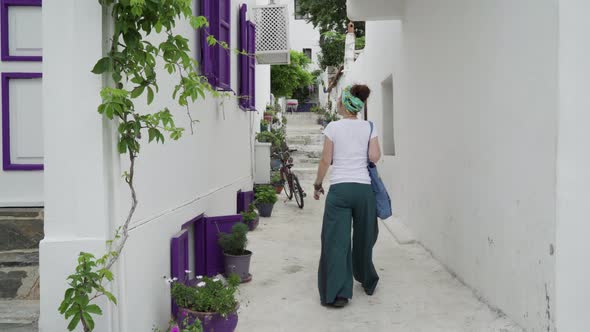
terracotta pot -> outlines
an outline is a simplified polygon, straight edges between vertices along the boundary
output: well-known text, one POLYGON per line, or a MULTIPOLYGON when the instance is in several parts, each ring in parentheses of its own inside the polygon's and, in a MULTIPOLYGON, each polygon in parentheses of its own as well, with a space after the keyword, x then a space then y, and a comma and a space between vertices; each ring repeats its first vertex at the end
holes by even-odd
POLYGON ((276 193, 279 194, 283 191, 284 187, 285 186, 280 185, 282 186, 275 186, 276 193))
POLYGON ((224 318, 219 313, 210 313, 193 311, 185 308, 179 308, 177 322, 180 326, 184 326, 184 320, 186 319, 188 324, 192 324, 197 317, 201 322, 204 332, 234 332, 238 323, 238 317, 237 310, 224 318))
POLYGON ((263 119, 269 122, 270 123, 271 123, 273 119, 273 115, 265 113, 263 119))

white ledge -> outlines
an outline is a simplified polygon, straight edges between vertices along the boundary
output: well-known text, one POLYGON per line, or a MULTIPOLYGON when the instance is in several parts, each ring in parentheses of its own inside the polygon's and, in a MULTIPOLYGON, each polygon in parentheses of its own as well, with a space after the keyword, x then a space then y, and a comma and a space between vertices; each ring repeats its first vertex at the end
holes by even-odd
POLYGON ((403 18, 405 0, 347 0, 347 14, 349 19, 353 21, 368 21, 391 20, 399 20, 403 18))

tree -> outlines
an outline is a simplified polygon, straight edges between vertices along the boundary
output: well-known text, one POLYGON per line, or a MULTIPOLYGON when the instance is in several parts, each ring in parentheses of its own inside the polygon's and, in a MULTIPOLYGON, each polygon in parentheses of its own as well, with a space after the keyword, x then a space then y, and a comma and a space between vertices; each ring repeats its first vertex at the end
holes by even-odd
MULTIPOLYGON (((322 34, 329 31, 344 32, 347 30, 347 25, 350 21, 347 16, 346 5, 346 0, 299 0, 300 9, 299 13, 302 15, 309 15, 309 20, 315 27, 319 29, 322 34)), ((364 22, 355 22, 355 32, 357 37, 364 36, 365 32, 365 26, 364 22)))
MULTIPOLYGON (((330 31, 323 34, 320 41, 321 53, 318 58, 320 67, 324 69, 329 66, 339 67, 343 63, 345 54, 345 44, 346 34, 333 31, 330 31)), ((363 49, 365 45, 365 37, 356 37, 355 50, 363 49)))
POLYGON ((288 65, 275 65, 271 66, 271 92, 278 97, 286 97, 290 98, 296 89, 307 87, 313 83, 313 75, 306 70, 311 61, 309 59, 303 52, 291 51, 291 63, 288 65))

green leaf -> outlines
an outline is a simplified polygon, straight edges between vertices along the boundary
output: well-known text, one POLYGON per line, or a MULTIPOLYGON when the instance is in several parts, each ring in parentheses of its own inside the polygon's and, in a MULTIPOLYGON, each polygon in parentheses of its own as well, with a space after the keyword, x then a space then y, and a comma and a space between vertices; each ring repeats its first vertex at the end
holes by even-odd
POLYGON ((112 303, 117 304, 117 300, 115 296, 111 293, 107 291, 104 292, 104 293, 107 297, 112 303))
POLYGON ((151 142, 156 138, 158 130, 154 128, 149 128, 148 131, 149 138, 149 142, 151 142))
POLYGON ((80 313, 76 313, 70 322, 67 328, 68 328, 69 331, 73 331, 76 328, 80 321, 80 313))
POLYGON ((118 72, 113 72, 112 77, 115 83, 117 83, 121 81, 122 79, 122 75, 118 72))
POLYGON ((152 88, 150 87, 148 87, 147 102, 149 106, 152 102, 154 98, 154 92, 152 88))
POLYGON ((118 152, 121 154, 125 154, 127 151, 127 145, 125 141, 121 140, 118 143, 118 152))
POLYGON ((85 320, 90 331, 93 331, 94 329, 95 324, 94 321, 89 313, 85 312, 83 314, 84 320, 85 320))
POLYGON ((95 74, 103 74, 103 73, 108 71, 112 71, 112 59, 109 57, 103 57, 97 62, 91 72, 95 74))
POLYGON ((86 312, 98 315, 102 315, 102 311, 100 307, 99 306, 95 304, 92 304, 86 307, 86 312))
POLYGON ((131 93, 131 98, 136 98, 142 94, 145 88, 144 86, 139 86, 135 88, 134 88, 131 93))

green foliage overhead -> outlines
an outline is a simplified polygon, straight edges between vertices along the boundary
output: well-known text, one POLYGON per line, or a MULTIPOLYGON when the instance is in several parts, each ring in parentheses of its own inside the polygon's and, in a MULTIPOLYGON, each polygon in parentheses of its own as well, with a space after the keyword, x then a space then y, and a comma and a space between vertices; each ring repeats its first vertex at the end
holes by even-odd
POLYGON ((275 65, 271 66, 271 92, 278 97, 285 97, 290 98, 296 89, 307 87, 313 83, 313 76, 307 69, 311 61, 309 59, 303 52, 291 51, 291 63, 288 65, 275 65))
MULTIPOLYGON (((305 15, 309 15, 311 23, 323 33, 330 31, 335 31, 344 33, 347 29, 347 25, 349 22, 346 9, 346 0, 299 0, 300 6, 300 14, 305 15)), ((355 22, 355 31, 358 36, 364 36, 364 31, 365 27, 364 22, 355 22)))
MULTIPOLYGON (((344 63, 345 49, 345 44, 346 34, 332 31, 330 31, 323 34, 320 41, 321 53, 318 55, 320 67, 324 69, 329 66, 337 67, 344 63)), ((365 48, 365 37, 356 37, 355 49, 359 50, 365 48)))

